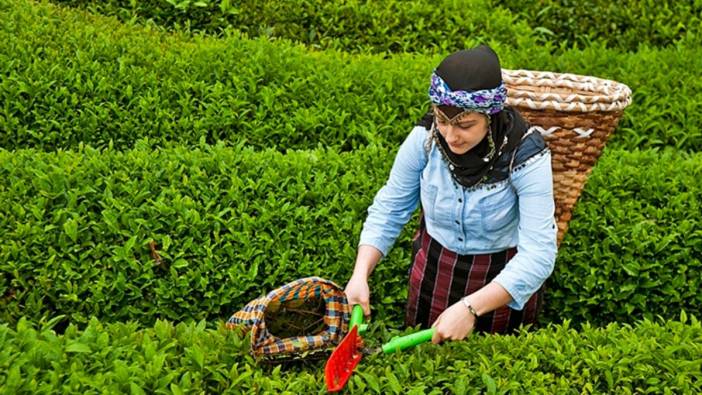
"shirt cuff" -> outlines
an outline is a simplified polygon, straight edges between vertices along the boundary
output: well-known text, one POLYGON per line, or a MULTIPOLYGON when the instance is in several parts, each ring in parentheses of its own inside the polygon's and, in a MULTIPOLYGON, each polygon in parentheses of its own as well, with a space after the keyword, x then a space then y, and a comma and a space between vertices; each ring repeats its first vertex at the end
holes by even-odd
POLYGON ((392 246, 393 242, 381 237, 375 237, 371 235, 365 234, 361 234, 360 240, 358 244, 359 248, 362 245, 369 245, 379 250, 382 254, 384 259, 387 254, 392 246))
POLYGON ((513 300, 506 305, 515 310, 522 310, 531 296, 532 296, 518 280, 512 276, 512 273, 503 270, 492 280, 501 286, 509 293, 513 300))

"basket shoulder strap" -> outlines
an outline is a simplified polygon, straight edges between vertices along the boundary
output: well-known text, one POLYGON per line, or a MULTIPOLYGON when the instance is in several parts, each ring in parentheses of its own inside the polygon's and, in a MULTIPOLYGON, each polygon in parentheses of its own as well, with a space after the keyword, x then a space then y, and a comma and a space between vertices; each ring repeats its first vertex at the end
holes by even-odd
POLYGON ((527 161, 547 148, 546 144, 539 132, 537 127, 531 126, 523 135, 519 146, 513 150, 508 169, 508 181, 516 194, 516 189, 512 181, 512 175, 515 169, 515 167, 527 161), (524 158, 520 158, 519 162, 516 161, 518 154, 524 143, 528 138, 533 139, 537 139, 536 143, 531 145, 526 153, 524 158), (532 136, 535 132, 537 134, 532 136))

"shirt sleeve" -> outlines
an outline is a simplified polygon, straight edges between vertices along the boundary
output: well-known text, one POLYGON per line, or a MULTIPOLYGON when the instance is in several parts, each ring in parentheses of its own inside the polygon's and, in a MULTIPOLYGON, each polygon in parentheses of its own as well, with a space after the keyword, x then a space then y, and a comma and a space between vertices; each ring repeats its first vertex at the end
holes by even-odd
POLYGON ((504 287, 513 299, 507 306, 517 310, 522 310, 530 297, 538 290, 553 271, 557 250, 557 229, 554 216, 555 210, 550 152, 547 151, 523 168, 515 171, 512 175, 512 183, 517 191, 519 212, 518 239, 517 254, 510 260, 502 271, 493 280, 504 287))
POLYGON ((361 233, 359 245, 370 245, 380 250, 385 257, 404 226, 409 220, 419 202, 420 175, 426 164, 427 159, 424 150, 424 146, 427 130, 422 127, 414 127, 401 146, 396 156, 387 182, 377 193, 372 204, 368 209, 368 214, 361 233))

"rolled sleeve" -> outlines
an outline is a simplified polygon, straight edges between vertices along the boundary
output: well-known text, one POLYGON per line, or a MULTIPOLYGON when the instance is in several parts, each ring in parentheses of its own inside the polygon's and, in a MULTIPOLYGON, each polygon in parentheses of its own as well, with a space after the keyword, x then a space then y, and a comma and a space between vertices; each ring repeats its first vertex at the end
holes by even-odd
POLYGON ((368 214, 361 233, 359 245, 370 245, 381 251, 384 257, 389 252, 402 229, 411 217, 419 202, 420 173, 426 164, 426 156, 424 152, 424 143, 426 136, 426 129, 422 127, 415 127, 410 133, 401 146, 396 156, 387 182, 377 193, 372 204, 368 209, 368 214))
POLYGON ((553 271, 557 252, 557 229, 554 216, 555 210, 550 152, 547 151, 533 162, 512 174, 512 181, 518 196, 519 217, 517 254, 509 261, 505 267, 493 280, 507 290, 513 299, 507 306, 517 310, 522 310, 528 300, 543 284, 553 271))

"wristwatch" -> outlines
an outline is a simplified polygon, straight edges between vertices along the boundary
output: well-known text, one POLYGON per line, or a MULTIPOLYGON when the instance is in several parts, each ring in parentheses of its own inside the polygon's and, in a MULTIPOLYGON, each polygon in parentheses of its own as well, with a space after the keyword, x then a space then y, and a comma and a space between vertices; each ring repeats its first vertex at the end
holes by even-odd
POLYGON ((473 308, 468 300, 468 297, 466 296, 461 299, 462 302, 473 316, 477 319, 479 316, 474 308, 473 308))

